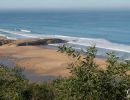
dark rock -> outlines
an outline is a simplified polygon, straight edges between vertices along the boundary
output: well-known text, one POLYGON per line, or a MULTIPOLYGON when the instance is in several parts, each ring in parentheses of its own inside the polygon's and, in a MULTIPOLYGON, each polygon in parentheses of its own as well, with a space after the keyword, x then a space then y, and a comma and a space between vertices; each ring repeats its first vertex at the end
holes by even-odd
POLYGON ((2 37, 0 37, 0 46, 11 43, 15 40, 12 40, 2 37))
POLYGON ((67 41, 65 40, 59 39, 53 38, 55 39, 39 39, 27 41, 21 42, 23 43, 18 43, 17 46, 30 46, 43 45, 51 44, 62 43, 67 43, 67 41))

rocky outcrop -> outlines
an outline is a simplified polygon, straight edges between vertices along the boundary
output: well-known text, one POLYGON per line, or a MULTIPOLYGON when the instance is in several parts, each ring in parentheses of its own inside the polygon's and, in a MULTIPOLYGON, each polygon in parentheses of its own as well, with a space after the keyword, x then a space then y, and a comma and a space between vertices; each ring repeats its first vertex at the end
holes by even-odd
POLYGON ((23 46, 31 46, 44 45, 52 44, 61 43, 67 43, 67 41, 65 40, 60 39, 56 38, 44 39, 26 39, 14 40, 8 39, 5 37, 0 36, 0 46, 8 44, 6 45, 10 45, 23 46))
POLYGON ((50 44, 63 43, 67 43, 67 41, 65 40, 53 38, 54 39, 33 39, 25 41, 23 41, 17 44, 17 46, 31 46, 44 45, 50 44))
POLYGON ((11 40, 4 37, 0 37, 0 46, 7 44, 9 44, 13 42, 15 40, 11 40))

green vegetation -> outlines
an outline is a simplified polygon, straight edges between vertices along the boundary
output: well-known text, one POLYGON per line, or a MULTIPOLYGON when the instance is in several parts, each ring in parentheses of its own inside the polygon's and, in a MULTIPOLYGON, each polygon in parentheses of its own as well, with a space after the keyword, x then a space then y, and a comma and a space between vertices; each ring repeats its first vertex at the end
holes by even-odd
POLYGON ((53 88, 51 84, 52 83, 43 83, 39 84, 33 83, 29 83, 29 81, 25 79, 23 75, 21 73, 21 69, 17 68, 18 67, 12 68, 8 68, 2 65, 0 67, 0 100, 53 100, 54 96, 53 88))
POLYGON ((64 53, 65 53, 69 56, 73 57, 75 59, 73 63, 69 64, 69 68, 70 72, 72 75, 70 77, 57 79, 51 82, 33 83, 31 83, 27 80, 24 77, 21 73, 21 70, 18 68, 12 68, 12 69, 5 67, 1 65, 0 68, 0 100, 129 100, 129 96, 128 91, 130 87, 130 76, 129 72, 130 62, 128 61, 122 60, 117 57, 112 53, 107 53, 107 58, 106 65, 107 69, 103 70, 99 69, 99 65, 96 64, 94 58, 95 60, 96 53, 97 51, 95 46, 89 48, 85 51, 81 50, 81 52, 78 52, 71 47, 68 47, 64 45, 60 46, 58 51, 64 53), (83 54, 84 56, 81 55, 83 54))

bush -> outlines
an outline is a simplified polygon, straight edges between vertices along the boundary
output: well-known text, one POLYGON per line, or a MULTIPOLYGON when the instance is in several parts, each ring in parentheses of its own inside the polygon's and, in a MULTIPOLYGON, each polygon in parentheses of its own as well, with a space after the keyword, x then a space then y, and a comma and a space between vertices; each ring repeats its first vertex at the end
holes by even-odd
POLYGON ((16 67, 14 68, 8 68, 2 65, 0 65, 0 100, 53 100, 54 97, 52 85, 51 84, 53 83, 31 83, 27 80, 26 80, 22 74, 22 70, 16 67))
POLYGON ((130 85, 130 75, 126 73, 130 70, 128 70, 129 63, 123 60, 121 60, 112 53, 107 53, 108 57, 106 62, 107 64, 106 65, 107 69, 106 70, 102 70, 98 68, 100 66, 96 64, 94 60, 96 55, 97 50, 96 50, 95 46, 87 49, 86 52, 83 52, 84 56, 82 57, 81 58, 82 54, 80 52, 76 52, 72 47, 67 47, 64 45, 59 47, 59 51, 73 57, 73 58, 77 60, 74 62, 69 66, 70 72, 72 75, 71 77, 62 79, 55 81, 55 85, 57 93, 56 98, 56 99, 61 100, 61 99, 64 100, 124 100, 128 99, 127 96, 127 92, 125 92, 129 89, 130 85))
POLYGON ((36 83, 32 83, 29 87, 30 92, 31 90, 32 100, 53 100, 54 98, 54 92, 53 88, 52 83, 48 82, 43 82, 45 83, 38 83, 40 84, 36 83))
POLYGON ((21 70, 17 68, 16 67, 11 69, 6 67, 2 65, 0 67, 0 100, 21 100, 25 99, 23 94, 26 90, 26 89, 28 86, 28 81, 22 77, 24 76, 21 75, 21 70))

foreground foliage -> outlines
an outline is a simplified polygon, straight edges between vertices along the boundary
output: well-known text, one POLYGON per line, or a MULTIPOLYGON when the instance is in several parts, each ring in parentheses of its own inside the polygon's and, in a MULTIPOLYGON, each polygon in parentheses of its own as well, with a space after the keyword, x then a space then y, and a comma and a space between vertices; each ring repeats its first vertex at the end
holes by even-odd
POLYGON ((21 69, 17 68, 18 67, 12 68, 8 68, 2 65, 0 67, 0 100, 53 100, 54 97, 53 90, 51 83, 42 83, 38 84, 34 83, 29 83, 29 81, 25 79, 23 75, 21 73, 21 69))
POLYGON ((86 50, 81 50, 83 51, 78 52, 71 47, 68 47, 64 45, 60 46, 58 51, 66 54, 71 57, 75 59, 73 63, 69 64, 69 68, 70 72, 72 75, 70 77, 57 79, 51 82, 33 83, 31 83, 27 80, 25 78, 22 74, 21 70, 17 67, 13 68, 8 68, 1 65, 0 68, 0 100, 129 100, 130 76, 129 72, 130 62, 128 61, 122 60, 117 57, 112 53, 107 53, 106 68, 106 70, 101 70, 97 64, 95 63, 95 59, 97 51, 95 47, 96 46, 91 47, 86 50))
POLYGON ((130 74, 128 74, 128 68, 130 67, 130 63, 127 61, 121 60, 112 53, 107 53, 106 70, 102 70, 98 68, 100 67, 95 63, 95 58, 97 50, 96 50, 95 46, 93 47, 88 48, 87 50, 82 52, 82 54, 81 54, 73 49, 72 47, 66 47, 64 44, 63 46, 59 47, 59 51, 68 55, 71 56, 76 59, 75 62, 74 62, 69 66, 70 72, 72 75, 71 77, 63 79, 56 81, 56 89, 58 94, 57 99, 60 100, 124 100, 128 99, 128 94, 127 94, 130 87, 130 74), (83 54, 84 56, 81 55, 83 54))

